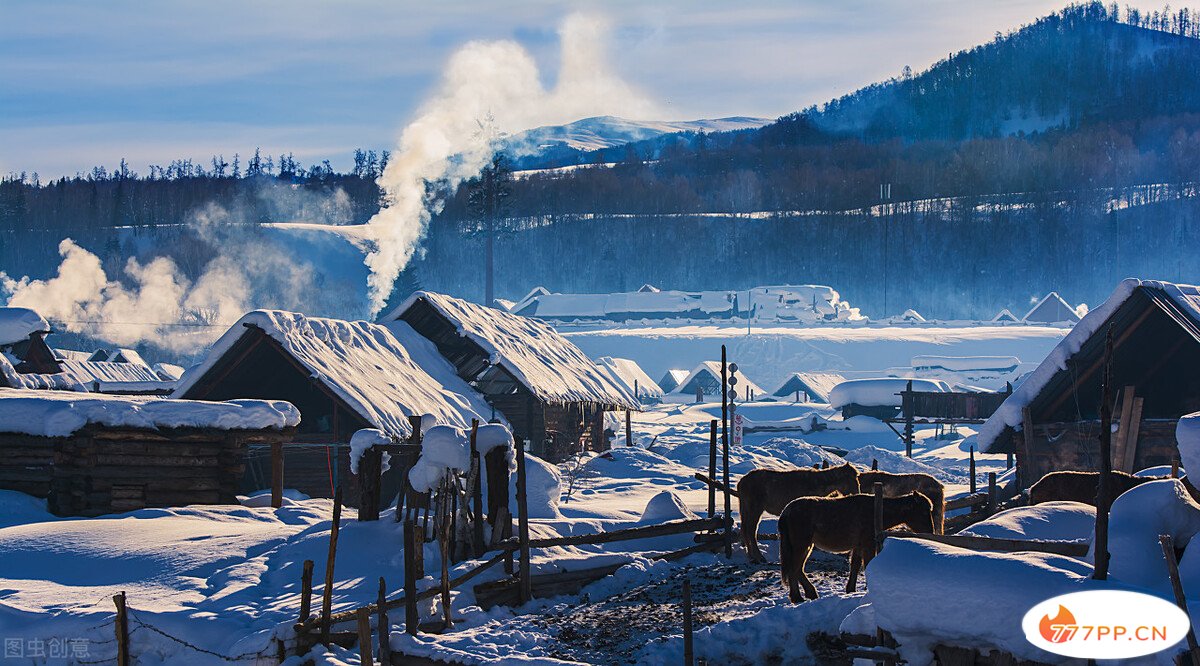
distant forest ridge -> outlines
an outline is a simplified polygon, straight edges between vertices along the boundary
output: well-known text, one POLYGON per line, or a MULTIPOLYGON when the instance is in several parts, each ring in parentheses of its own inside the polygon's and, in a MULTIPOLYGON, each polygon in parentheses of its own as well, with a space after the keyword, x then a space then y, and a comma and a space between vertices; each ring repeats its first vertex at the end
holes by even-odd
MULTIPOLYGON (((1068 193, 1151 184, 1193 182, 1200 173, 1200 86, 1178 85, 1200 78, 1200 14, 1188 9, 1147 12, 1096 3, 1072 6, 977 47, 951 55, 918 75, 909 73, 786 117, 762 128, 718 133, 682 133, 578 155, 586 167, 566 170, 549 163, 512 181, 504 216, 518 218, 570 215, 741 213, 768 211, 850 211, 893 202, 996 196, 1015 201, 1038 201, 1068 193)), ((214 156, 206 165, 182 158, 137 175, 125 163, 50 181, 20 172, 0 181, 0 229, 85 229, 182 223, 208 205, 237 211, 236 220, 250 223, 298 219, 331 224, 363 223, 379 209, 381 193, 375 181, 389 160, 389 152, 359 149, 352 170, 339 174, 326 162, 302 167, 291 155, 214 156)), ((444 192, 445 208, 434 224, 471 225, 470 182, 455 192, 444 192)))

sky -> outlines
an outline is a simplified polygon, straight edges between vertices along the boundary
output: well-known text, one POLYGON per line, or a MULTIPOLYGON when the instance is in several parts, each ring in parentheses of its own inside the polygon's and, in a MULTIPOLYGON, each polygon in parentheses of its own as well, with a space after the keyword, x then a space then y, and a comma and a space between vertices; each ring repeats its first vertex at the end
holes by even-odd
MULTIPOLYGON (((919 72, 950 53, 975 45, 1062 7, 1064 3, 1033 0, 793 0, 785 2, 682 0, 585 2, 449 0, 430 1, 257 1, 5 0, 0 3, 0 173, 37 172, 44 178, 89 171, 95 163, 112 167, 125 157, 136 172, 186 156, 206 164, 213 154, 245 156, 259 146, 269 155, 292 151, 303 166, 329 159, 336 168, 347 169, 354 147, 389 149, 437 85, 444 65, 457 48, 473 40, 514 40, 534 56, 549 87, 558 66, 558 25, 574 11, 601 14, 612 26, 605 58, 616 73, 648 100, 660 120, 745 116, 777 117, 898 74, 906 64, 919 72)), ((1150 9, 1158 3, 1132 2, 1150 9)))

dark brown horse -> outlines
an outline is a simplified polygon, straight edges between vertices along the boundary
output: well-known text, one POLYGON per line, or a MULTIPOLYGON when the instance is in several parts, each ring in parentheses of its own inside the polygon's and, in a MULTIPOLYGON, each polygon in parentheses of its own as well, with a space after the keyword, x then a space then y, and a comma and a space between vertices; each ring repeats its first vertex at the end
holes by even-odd
MULTIPOLYGON (((1099 472, 1070 471, 1057 471, 1045 475, 1029 489, 1029 505, 1053 501, 1071 501, 1095 506, 1100 476, 1099 472)), ((1113 470, 1110 477, 1110 486, 1111 498, 1115 498, 1127 491, 1143 483, 1155 480, 1160 480, 1168 477, 1139 477, 1120 471, 1113 470)))
MULTIPOLYGON (((859 571, 866 567, 875 554, 874 495, 856 494, 847 496, 818 498, 812 497, 799 498, 788 504, 779 517, 781 568, 782 580, 789 590, 789 597, 793 603, 818 598, 818 592, 805 573, 805 566, 814 546, 829 553, 850 553, 850 570, 845 592, 855 592, 859 571), (805 591, 802 597, 800 587, 805 591)), ((888 529, 905 523, 912 531, 930 533, 933 528, 933 508, 929 499, 920 493, 913 492, 902 496, 883 499, 883 528, 888 529)))
POLYGON ((757 542, 757 531, 759 522, 764 511, 778 516, 792 500, 801 497, 821 497, 836 493, 847 495, 859 493, 858 471, 853 465, 847 463, 842 465, 825 469, 808 468, 785 471, 766 469, 755 469, 741 477, 737 485, 742 538, 750 560, 756 563, 764 560, 757 542))
POLYGON ((859 479, 862 493, 872 493, 874 482, 883 483, 884 497, 897 497, 913 492, 918 492, 926 496, 931 502, 933 507, 934 527, 934 534, 943 534, 945 509, 943 484, 935 478, 927 474, 917 473, 900 474, 873 470, 860 473, 859 479))

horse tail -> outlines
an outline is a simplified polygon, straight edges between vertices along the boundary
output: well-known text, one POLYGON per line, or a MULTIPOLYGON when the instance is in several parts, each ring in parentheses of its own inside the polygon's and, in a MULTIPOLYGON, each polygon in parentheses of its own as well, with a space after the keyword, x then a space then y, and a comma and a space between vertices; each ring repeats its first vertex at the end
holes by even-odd
POLYGON ((780 549, 781 577, 782 582, 785 587, 789 586, 792 576, 789 574, 793 566, 796 555, 793 549, 789 536, 788 520, 785 520, 786 514, 785 510, 785 515, 781 515, 778 521, 778 525, 780 549))

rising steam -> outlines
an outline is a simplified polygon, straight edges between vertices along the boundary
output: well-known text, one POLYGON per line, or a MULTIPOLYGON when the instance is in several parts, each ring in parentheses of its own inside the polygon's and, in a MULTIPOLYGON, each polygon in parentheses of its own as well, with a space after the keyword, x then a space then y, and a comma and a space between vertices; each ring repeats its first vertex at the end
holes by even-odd
POLYGON ((513 41, 470 42, 457 51, 449 60, 436 95, 422 106, 417 117, 402 132, 395 155, 378 181, 385 194, 385 206, 367 223, 377 241, 377 248, 367 256, 369 297, 373 314, 383 308, 398 275, 412 258, 431 218, 441 207, 429 184, 451 188, 478 174, 490 160, 499 134, 549 124, 557 124, 597 115, 651 116, 654 107, 607 68, 605 45, 610 26, 601 18, 593 15, 575 14, 566 18, 559 29, 561 60, 557 84, 548 90, 542 86, 537 65, 525 49, 513 41))

